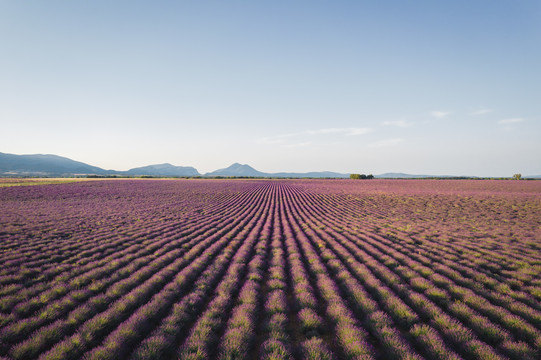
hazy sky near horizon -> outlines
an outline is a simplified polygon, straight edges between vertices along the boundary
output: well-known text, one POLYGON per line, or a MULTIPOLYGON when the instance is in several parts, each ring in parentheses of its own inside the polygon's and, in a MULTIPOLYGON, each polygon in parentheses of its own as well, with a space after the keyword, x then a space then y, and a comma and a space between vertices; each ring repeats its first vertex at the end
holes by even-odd
POLYGON ((415 174, 501 176, 541 174, 541 1, 458 0, 454 1, 158 1, 0 1, 0 152, 20 154, 50 153, 109 169, 124 170, 134 167, 164 162, 197 168, 202 173, 225 167, 234 162, 247 163, 261 171, 328 171, 369 173, 402 172, 415 174))

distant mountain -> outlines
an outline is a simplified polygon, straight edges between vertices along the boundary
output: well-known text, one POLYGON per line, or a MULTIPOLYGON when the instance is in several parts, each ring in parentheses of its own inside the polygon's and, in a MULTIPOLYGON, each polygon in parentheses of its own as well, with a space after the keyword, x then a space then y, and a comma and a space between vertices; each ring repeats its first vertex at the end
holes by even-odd
POLYGON ((0 153, 0 176, 62 176, 85 175, 126 175, 135 176, 139 175, 158 176, 200 176, 199 172, 194 167, 188 167, 176 166, 169 164, 159 164, 136 168, 131 169, 127 171, 105 170, 101 168, 67 158, 55 155, 45 155, 41 154, 29 155, 20 155, 0 153))
POLYGON ((421 178, 432 177, 434 176, 428 175, 416 175, 401 173, 383 173, 385 174, 375 175, 375 178, 421 178))
POLYGON ((337 172, 322 171, 324 172, 318 172, 296 173, 288 173, 284 172, 267 174, 271 177, 286 178, 349 178, 349 174, 335 173, 337 172))
POLYGON ((226 168, 216 170, 212 172, 207 173, 204 175, 209 177, 220 176, 229 177, 233 176, 256 177, 267 177, 268 174, 258 171, 248 165, 235 163, 230 166, 226 168))
POLYGON ((405 179, 409 179, 430 178, 477 178, 474 176, 464 176, 442 175, 416 175, 401 173, 383 173, 385 174, 375 175, 375 178, 405 179))
POLYGON ((207 173, 203 176, 212 177, 216 176, 231 177, 235 176, 238 177, 256 177, 279 178, 345 178, 349 177, 349 174, 343 174, 332 172, 326 172, 328 171, 320 172, 294 173, 285 172, 275 173, 267 173, 259 171, 248 165, 244 164, 235 163, 226 168, 207 173))
MULTIPOLYGON (((107 170, 81 162, 72 160, 68 158, 55 155, 45 155, 41 154, 29 155, 20 155, 0 153, 0 176, 46 176, 105 175, 136 176, 198 176, 202 175, 194 167, 176 166, 168 163, 151 165, 135 168, 125 171, 107 170)), ((278 173, 266 173, 259 171, 248 165, 244 164, 235 163, 226 168, 207 173, 205 176, 210 177, 220 176, 227 177, 265 177, 288 178, 345 178, 350 175, 331 172, 319 172, 297 173, 282 172, 278 173)))
MULTIPOLYGON (((57 176, 92 175, 147 176, 166 177, 171 176, 188 177, 201 175, 194 167, 184 166, 176 166, 168 163, 151 165, 135 168, 125 171, 107 170, 81 162, 72 160, 68 158, 50 154, 20 155, 0 153, 0 176, 57 176)), ((325 171, 300 173, 294 172, 267 173, 259 171, 246 164, 235 163, 228 167, 204 174, 205 177, 254 177, 277 178, 350 178, 348 174, 325 171)), ((462 178, 453 176, 416 175, 401 173, 386 173, 374 176, 378 178, 462 178)), ((523 178, 541 178, 541 174, 536 176, 526 176, 523 178)))
POLYGON ((130 169, 130 170, 123 172, 123 174, 130 175, 136 175, 159 176, 199 176, 200 174, 194 167, 175 166, 168 163, 163 164, 152 165, 130 169))
POLYGON ((111 171, 106 170, 67 158, 55 155, 46 154, 24 155, 19 155, 0 153, 0 174, 27 175, 36 175, 57 176, 79 174, 89 174, 104 175, 110 173, 111 171))

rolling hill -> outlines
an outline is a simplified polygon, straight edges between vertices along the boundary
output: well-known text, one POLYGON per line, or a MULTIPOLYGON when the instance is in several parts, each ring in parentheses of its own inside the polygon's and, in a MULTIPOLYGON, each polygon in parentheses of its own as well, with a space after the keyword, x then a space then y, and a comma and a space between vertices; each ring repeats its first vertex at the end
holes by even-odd
POLYGON ((198 176, 201 174, 193 167, 179 166, 175 166, 168 163, 152 165, 142 167, 134 168, 129 170, 121 173, 128 175, 136 175, 159 176, 198 176))
MULTIPOLYGON (((48 177, 79 176, 95 175, 104 176, 112 175, 121 176, 145 176, 168 177, 194 177, 198 176, 209 177, 249 177, 272 178, 348 178, 350 174, 325 171, 317 172, 282 172, 272 173, 262 172, 246 164, 234 163, 228 167, 209 172, 203 175, 195 168, 190 166, 178 166, 168 163, 149 165, 130 169, 126 171, 108 170, 64 157, 50 154, 18 155, 0 152, 0 176, 41 176, 48 177)), ((415 175, 391 172, 374 176, 378 178, 404 179, 413 178, 451 178, 455 176, 415 175)), ((540 178, 541 176, 525 176, 525 178, 540 178)))
POLYGON ((115 171, 109 171, 61 156, 48 154, 20 155, 0 153, 0 174, 27 175, 60 176, 66 175, 87 174, 104 175, 115 171))

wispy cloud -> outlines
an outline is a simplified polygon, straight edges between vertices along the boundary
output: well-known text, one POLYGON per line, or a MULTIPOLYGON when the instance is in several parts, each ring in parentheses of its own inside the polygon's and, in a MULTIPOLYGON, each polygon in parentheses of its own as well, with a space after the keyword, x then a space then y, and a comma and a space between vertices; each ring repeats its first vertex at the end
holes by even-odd
POLYGON ((308 130, 300 132, 283 134, 259 138, 255 141, 259 144, 270 145, 280 145, 286 147, 301 147, 310 145, 312 143, 308 139, 314 136, 334 135, 347 136, 357 136, 366 134, 373 131, 373 128, 360 127, 358 128, 327 128, 312 130, 308 130))
POLYGON ((309 130, 305 132, 310 135, 329 134, 342 134, 348 136, 357 135, 361 135, 366 134, 372 131, 372 129, 370 128, 326 128, 322 129, 314 130, 309 130))
POLYGON ((377 147, 375 148, 383 147, 387 147, 394 146, 398 144, 403 142, 405 140, 402 138, 393 138, 389 139, 386 139, 375 142, 368 144, 369 147, 377 147))
POLYGON ((288 134, 283 134, 274 136, 266 137, 261 138, 257 140, 258 143, 263 144, 277 144, 284 143, 288 137, 289 138, 296 136, 298 134, 290 133, 288 134))
POLYGON ((474 116, 487 114, 493 112, 493 110, 492 109, 488 109, 484 108, 485 109, 480 109, 471 113, 469 114, 474 116))
POLYGON ((372 129, 370 128, 349 128, 345 135, 352 136, 359 135, 363 135, 372 132, 372 129))
POLYGON ((410 126, 414 123, 408 122, 405 120, 401 119, 401 120, 388 121, 384 121, 383 124, 385 126, 393 126, 403 128, 405 128, 410 126))
POLYGON ((498 124, 502 124, 506 125, 518 123, 524 121, 524 119, 522 118, 510 118, 506 119, 503 119, 498 121, 498 124))
POLYGON ((313 143, 311 142, 301 142, 299 143, 283 144, 282 147, 291 148, 300 148, 309 146, 313 143))
POLYGON ((443 118, 450 114, 450 112, 444 111, 433 111, 429 114, 432 116, 438 118, 443 118))
POLYGON ((326 129, 311 130, 307 130, 306 133, 312 135, 323 134, 327 134, 340 133, 344 131, 344 129, 342 128, 324 128, 326 129))

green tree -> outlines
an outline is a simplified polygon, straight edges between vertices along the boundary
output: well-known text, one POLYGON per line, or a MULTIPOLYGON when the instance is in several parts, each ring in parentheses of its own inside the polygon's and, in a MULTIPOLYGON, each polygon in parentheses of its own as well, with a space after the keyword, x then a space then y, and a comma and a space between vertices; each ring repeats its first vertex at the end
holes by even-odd
POLYGON ((372 174, 368 175, 362 174, 350 174, 350 179, 372 179, 375 177, 372 174))
POLYGON ((522 175, 519 173, 513 175, 513 179, 517 180, 521 180, 522 175))

